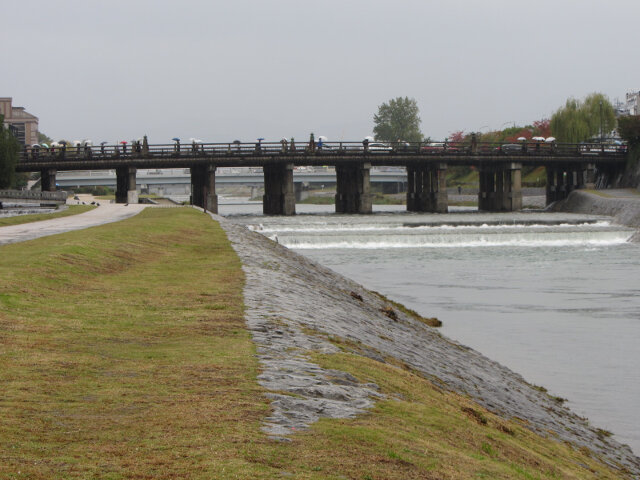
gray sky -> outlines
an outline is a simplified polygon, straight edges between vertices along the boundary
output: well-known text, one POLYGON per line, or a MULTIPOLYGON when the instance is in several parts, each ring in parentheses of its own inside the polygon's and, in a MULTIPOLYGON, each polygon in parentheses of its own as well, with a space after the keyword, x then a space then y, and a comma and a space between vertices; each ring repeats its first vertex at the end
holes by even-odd
POLYGON ((636 0, 540 0, 532 3, 513 0, 401 0, 391 1, 369 0, 210 0, 102 0, 23 0, 3 2, 0 33, 0 96, 7 96, 40 118, 40 130, 56 139, 128 140, 148 134, 151 143, 165 143, 175 136, 223 142, 239 139, 252 142, 258 137, 276 141, 284 136, 304 140, 312 132, 336 140, 358 140, 371 133, 378 105, 400 95, 416 98, 420 109, 424 134, 440 139, 457 130, 475 131, 501 128, 508 123, 526 124, 549 116, 570 97, 581 98, 594 90, 622 100, 626 92, 640 90, 640 2, 636 0))

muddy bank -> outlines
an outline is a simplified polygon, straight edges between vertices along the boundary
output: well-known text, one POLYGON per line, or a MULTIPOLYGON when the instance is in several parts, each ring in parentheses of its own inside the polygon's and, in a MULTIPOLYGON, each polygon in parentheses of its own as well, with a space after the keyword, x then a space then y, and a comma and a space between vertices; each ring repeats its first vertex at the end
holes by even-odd
MULTIPOLYGON (((578 190, 574 190, 567 199, 555 203, 551 205, 550 210, 559 212, 582 213, 602 215, 613 217, 614 222, 623 225, 629 226, 634 228, 640 230, 640 194, 635 190, 608 190, 601 192, 609 196, 605 196, 578 190)), ((632 237, 631 241, 640 242, 640 231, 632 237)))
POLYGON ((362 384, 343 372, 324 370, 309 359, 308 351, 335 352, 339 350, 327 338, 339 338, 356 353, 384 362, 386 358, 392 357, 406 364, 441 388, 467 395, 505 419, 520 418, 534 431, 589 448, 607 464, 628 468, 635 475, 640 475, 640 461, 627 446, 622 446, 571 412, 555 399, 526 383, 521 376, 475 351, 443 336, 435 329, 404 313, 363 287, 241 226, 215 216, 225 230, 242 261, 246 277, 245 298, 247 322, 253 334, 262 365, 261 384, 270 391, 274 413, 264 428, 272 436, 285 439, 288 433, 306 426, 321 417, 339 418, 353 416, 372 405, 381 396, 375 384, 362 384), (390 318, 387 308, 394 309, 395 318, 390 318))

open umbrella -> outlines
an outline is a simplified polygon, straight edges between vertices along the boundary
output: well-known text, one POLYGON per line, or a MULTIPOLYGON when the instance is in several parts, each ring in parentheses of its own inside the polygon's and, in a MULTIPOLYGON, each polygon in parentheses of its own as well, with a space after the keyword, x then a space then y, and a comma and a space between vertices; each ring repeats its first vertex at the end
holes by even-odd
POLYGON ((544 142, 546 138, 537 136, 536 137, 532 137, 532 139, 533 141, 544 142))
POLYGON ((124 141, 120 141, 119 143, 125 145, 129 142, 122 140, 124 141))
POLYGON ((99 145, 103 146, 107 144, 109 142, 105 141, 104 141, 99 143, 101 144, 99 145))
POLYGON ((326 136, 320 135, 322 136, 318 136, 318 140, 321 141, 325 142, 329 140, 328 139, 326 136))
POLYGON ((60 140, 58 143, 59 145, 66 146, 68 142, 65 140, 60 140))
POLYGON ((554 137, 550 137, 546 138, 545 142, 548 143, 552 143, 556 141, 556 138, 554 137))
POLYGON ((176 137, 172 138, 172 140, 176 142, 180 142, 180 138, 176 137))
POLYGON ((518 136, 517 141, 525 141, 527 140, 526 137, 519 137, 518 136))
POLYGON ((40 145, 36 143, 37 144, 32 144, 31 147, 34 148, 40 148, 40 145))
POLYGON ((45 148, 49 148, 49 145, 45 143, 43 143, 42 142, 41 147, 45 148))
POLYGON ((374 141, 374 137, 372 136, 367 136, 363 139, 366 140, 370 141, 368 142, 372 142, 374 141))

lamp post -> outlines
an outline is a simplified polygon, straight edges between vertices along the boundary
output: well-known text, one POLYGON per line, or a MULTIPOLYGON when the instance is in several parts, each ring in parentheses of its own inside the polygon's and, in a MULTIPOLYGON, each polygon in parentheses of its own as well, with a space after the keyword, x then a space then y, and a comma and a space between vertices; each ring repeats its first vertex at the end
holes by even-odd
POLYGON ((600 142, 603 143, 603 103, 601 99, 599 103, 600 117, 600 142))

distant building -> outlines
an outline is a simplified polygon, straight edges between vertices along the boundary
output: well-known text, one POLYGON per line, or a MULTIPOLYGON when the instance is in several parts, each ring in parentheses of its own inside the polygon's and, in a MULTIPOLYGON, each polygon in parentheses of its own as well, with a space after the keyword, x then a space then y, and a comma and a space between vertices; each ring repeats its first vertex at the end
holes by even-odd
POLYGON ((632 92, 626 94, 626 101, 625 108, 629 115, 640 115, 640 92, 632 92))
POLYGON ((16 107, 12 106, 12 97, 0 97, 0 112, 4 117, 4 123, 18 140, 23 145, 30 145, 38 143, 38 118, 35 116, 25 111, 24 107, 16 107))

